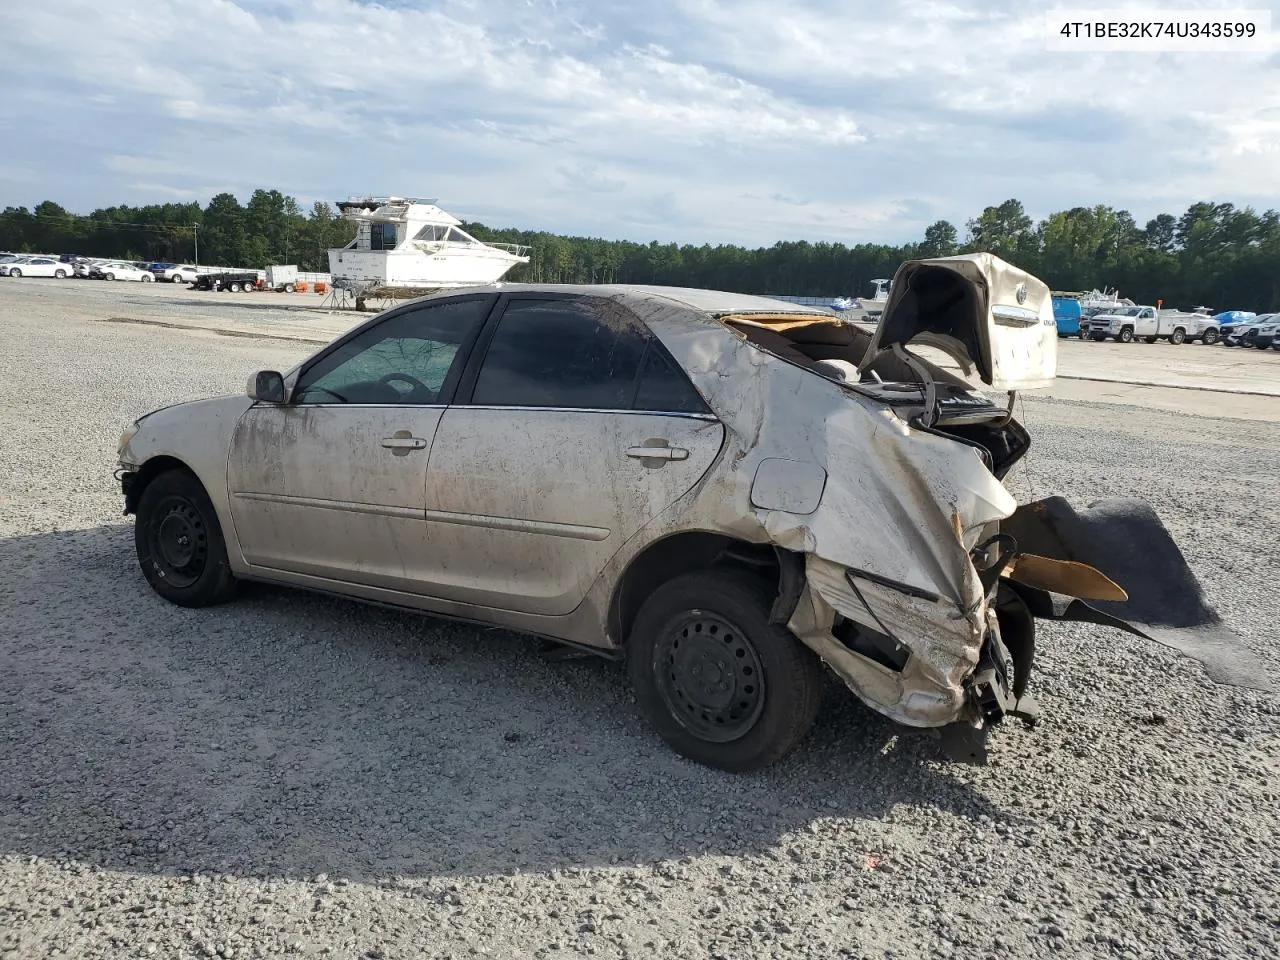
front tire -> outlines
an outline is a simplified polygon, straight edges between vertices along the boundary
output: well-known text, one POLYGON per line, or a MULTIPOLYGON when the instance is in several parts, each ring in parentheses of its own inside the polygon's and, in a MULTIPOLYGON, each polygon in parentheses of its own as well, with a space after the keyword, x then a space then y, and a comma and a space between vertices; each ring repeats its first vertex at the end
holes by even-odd
POLYGON ((184 470, 173 469, 160 474, 147 485, 139 500, 135 530, 135 548, 141 569, 150 586, 166 600, 184 607, 201 607, 226 601, 234 595, 236 585, 228 561, 225 542, 215 510, 200 481, 184 470))
POLYGON ((1208 329, 1203 332, 1202 341, 1206 345, 1212 345, 1218 342, 1219 338, 1219 334, 1217 330, 1213 329, 1208 329))
POLYGON ((1133 341, 1133 330, 1130 328, 1123 328, 1117 337, 1118 342, 1129 343, 1133 341))
POLYGON ((628 641, 628 672, 642 711, 664 740, 678 753, 697 762, 727 771, 744 772, 772 764, 793 749, 811 728, 820 704, 824 678, 818 658, 785 628, 768 620, 774 591, 768 581, 738 570, 711 570, 682 575, 658 587, 639 610, 628 641))

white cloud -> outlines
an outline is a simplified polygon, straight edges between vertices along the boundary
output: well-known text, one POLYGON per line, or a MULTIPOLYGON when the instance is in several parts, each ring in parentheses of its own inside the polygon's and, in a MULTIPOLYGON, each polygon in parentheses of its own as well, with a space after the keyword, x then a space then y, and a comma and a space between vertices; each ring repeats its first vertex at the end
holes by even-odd
POLYGON ((31 203, 46 196, 75 207, 193 194, 214 182, 244 194, 256 186, 274 186, 305 199, 369 191, 430 193, 455 212, 497 223, 643 239, 769 243, 777 239, 900 240, 919 236, 930 220, 945 216, 960 224, 988 203, 1019 196, 1034 213, 1100 201, 1128 207, 1140 218, 1208 197, 1267 205, 1280 203, 1274 172, 1280 148, 1280 84, 1265 55, 1055 55, 1045 52, 1043 6, 910 0, 889 6, 862 0, 734 0, 617 0, 606 7, 581 0, 406 0, 387 6, 343 0, 116 0, 107 18, 97 0, 62 0, 56 7, 32 5, 0 31, 0 131, 23 130, 6 145, 7 201, 31 203))

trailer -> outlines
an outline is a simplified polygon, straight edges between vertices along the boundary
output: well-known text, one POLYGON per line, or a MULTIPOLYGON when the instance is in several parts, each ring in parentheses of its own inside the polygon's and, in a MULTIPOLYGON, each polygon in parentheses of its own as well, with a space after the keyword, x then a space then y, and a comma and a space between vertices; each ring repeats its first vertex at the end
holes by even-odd
POLYGON ((190 290, 202 290, 236 292, 248 292, 256 289, 260 278, 256 271, 226 271, 201 274, 195 277, 189 285, 190 290))
POLYGON ((286 293, 305 292, 309 289, 319 292, 323 292, 332 285, 331 274, 315 272, 299 272, 297 265, 270 265, 265 268, 265 280, 263 289, 286 293))

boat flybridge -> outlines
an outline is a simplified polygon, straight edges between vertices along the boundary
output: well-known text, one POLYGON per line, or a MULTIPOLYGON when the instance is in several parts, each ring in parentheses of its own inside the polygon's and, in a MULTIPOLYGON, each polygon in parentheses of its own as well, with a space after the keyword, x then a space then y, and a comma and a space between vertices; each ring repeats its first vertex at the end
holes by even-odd
POLYGON ((517 264, 529 262, 529 247, 481 242, 461 229, 461 221, 438 207, 435 200, 398 197, 356 197, 336 203, 343 217, 357 224, 357 236, 347 246, 328 250, 329 264, 335 287, 350 289, 387 288, 437 288, 484 284, 497 281, 517 264))

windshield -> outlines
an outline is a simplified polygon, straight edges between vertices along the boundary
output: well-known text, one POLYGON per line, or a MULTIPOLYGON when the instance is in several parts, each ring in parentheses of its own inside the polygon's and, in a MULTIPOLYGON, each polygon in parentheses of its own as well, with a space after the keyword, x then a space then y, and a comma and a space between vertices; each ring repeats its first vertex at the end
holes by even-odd
POLYGON ((1111 315, 1135 317, 1141 313, 1142 307, 1131 307, 1110 311, 1111 315))

